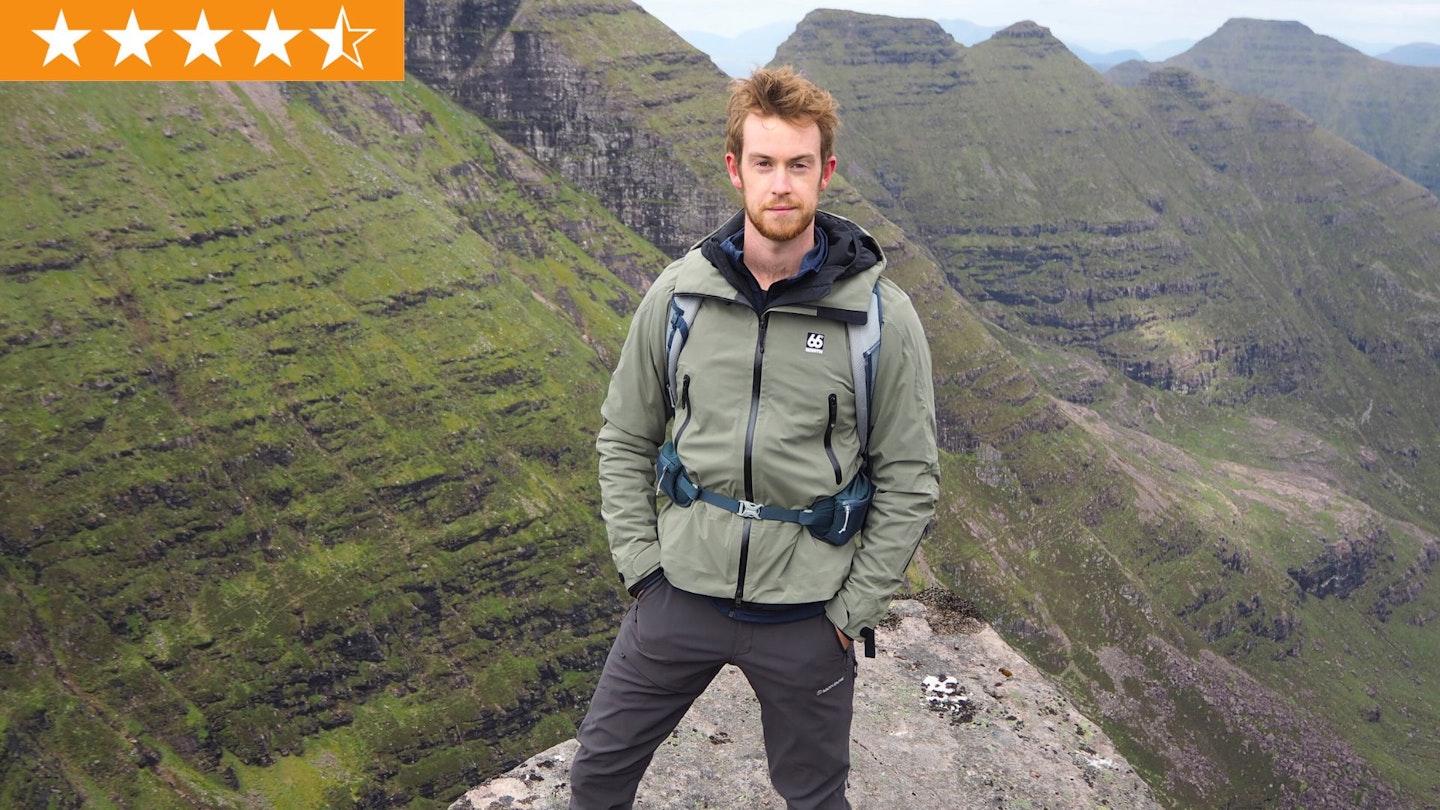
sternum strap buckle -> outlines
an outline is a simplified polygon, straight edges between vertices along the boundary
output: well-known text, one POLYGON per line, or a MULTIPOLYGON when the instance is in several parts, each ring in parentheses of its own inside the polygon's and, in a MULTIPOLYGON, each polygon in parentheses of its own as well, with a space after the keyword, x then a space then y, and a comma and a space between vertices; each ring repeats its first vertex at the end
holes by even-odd
POLYGON ((754 502, 744 500, 740 500, 735 511, 738 516, 747 519, 759 519, 761 516, 762 505, 754 502))

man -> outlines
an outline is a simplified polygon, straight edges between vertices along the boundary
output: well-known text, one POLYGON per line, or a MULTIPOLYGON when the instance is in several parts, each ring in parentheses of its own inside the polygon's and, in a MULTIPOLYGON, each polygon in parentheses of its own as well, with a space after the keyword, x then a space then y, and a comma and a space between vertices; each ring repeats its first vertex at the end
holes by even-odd
POLYGON ((881 275, 885 262, 877 241, 850 221, 817 210, 837 165, 832 146, 838 121, 834 98, 789 68, 762 69, 732 84, 725 159, 732 184, 742 193, 744 209, 661 274, 638 308, 603 405, 604 424, 597 438, 603 513, 613 559, 634 601, 623 622, 578 737, 581 746, 572 767, 571 809, 628 808, 654 752, 726 662, 741 668, 760 701, 771 782, 790 808, 845 808, 855 666, 854 639, 866 638, 885 613, 934 510, 939 485, 930 364, 925 336, 907 295, 881 275), (862 452, 846 323, 867 321, 874 290, 879 290, 883 326, 870 410, 868 452, 862 452), (821 538, 801 514, 868 474, 875 491, 859 535, 821 538), (666 343, 676 295, 701 301, 675 366, 673 391, 666 343), (670 475, 657 484, 656 456, 671 450, 692 490, 680 497, 670 475))

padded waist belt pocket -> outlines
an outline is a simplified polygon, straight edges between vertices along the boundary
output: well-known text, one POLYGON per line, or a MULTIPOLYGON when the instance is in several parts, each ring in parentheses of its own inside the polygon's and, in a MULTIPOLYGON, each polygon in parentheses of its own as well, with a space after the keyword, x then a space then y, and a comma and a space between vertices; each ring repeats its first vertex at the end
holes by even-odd
POLYGON ((836 546, 843 545, 862 529, 874 494, 874 485, 862 469, 845 489, 835 495, 817 500, 811 508, 815 513, 831 512, 830 520, 817 523, 808 527, 811 534, 818 539, 836 546))
POLYGON ((678 507, 690 507, 698 494, 698 488, 690 480, 680 460, 673 441, 667 441, 659 450, 656 463, 657 488, 667 496, 678 507))

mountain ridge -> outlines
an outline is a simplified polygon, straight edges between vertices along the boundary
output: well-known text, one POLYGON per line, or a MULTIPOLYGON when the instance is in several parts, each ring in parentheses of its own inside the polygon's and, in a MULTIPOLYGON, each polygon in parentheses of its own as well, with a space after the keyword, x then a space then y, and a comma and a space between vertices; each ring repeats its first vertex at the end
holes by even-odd
MULTIPOLYGON (((1366 55, 1332 38, 1319 35, 1300 23, 1234 18, 1187 51, 1159 64, 1186 68, 1240 92, 1282 100, 1435 193, 1440 193, 1440 112, 1440 72, 1427 68, 1397 64, 1366 55)), ((1132 84, 1153 65, 1130 63, 1112 69, 1115 81, 1132 84)))
POLYGON ((1440 44, 1428 43, 1412 43, 1394 48, 1377 55, 1381 59, 1398 64, 1421 67, 1440 67, 1440 44))

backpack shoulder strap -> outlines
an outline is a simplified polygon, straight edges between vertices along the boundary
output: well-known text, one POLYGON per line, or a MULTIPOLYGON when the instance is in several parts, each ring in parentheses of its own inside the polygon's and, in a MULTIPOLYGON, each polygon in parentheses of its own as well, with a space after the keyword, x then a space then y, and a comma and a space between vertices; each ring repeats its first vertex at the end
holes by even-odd
POLYGON ((665 345, 667 368, 666 387, 667 401, 671 414, 678 406, 678 393, 676 383, 679 357, 702 300, 700 296, 684 294, 674 294, 671 299, 670 313, 667 322, 665 345))
POLYGON ((865 324, 847 324, 848 340, 850 349, 853 383, 855 391, 856 425, 862 457, 868 453, 868 443, 872 414, 873 392, 881 337, 882 319, 880 291, 878 281, 873 290, 865 324))

